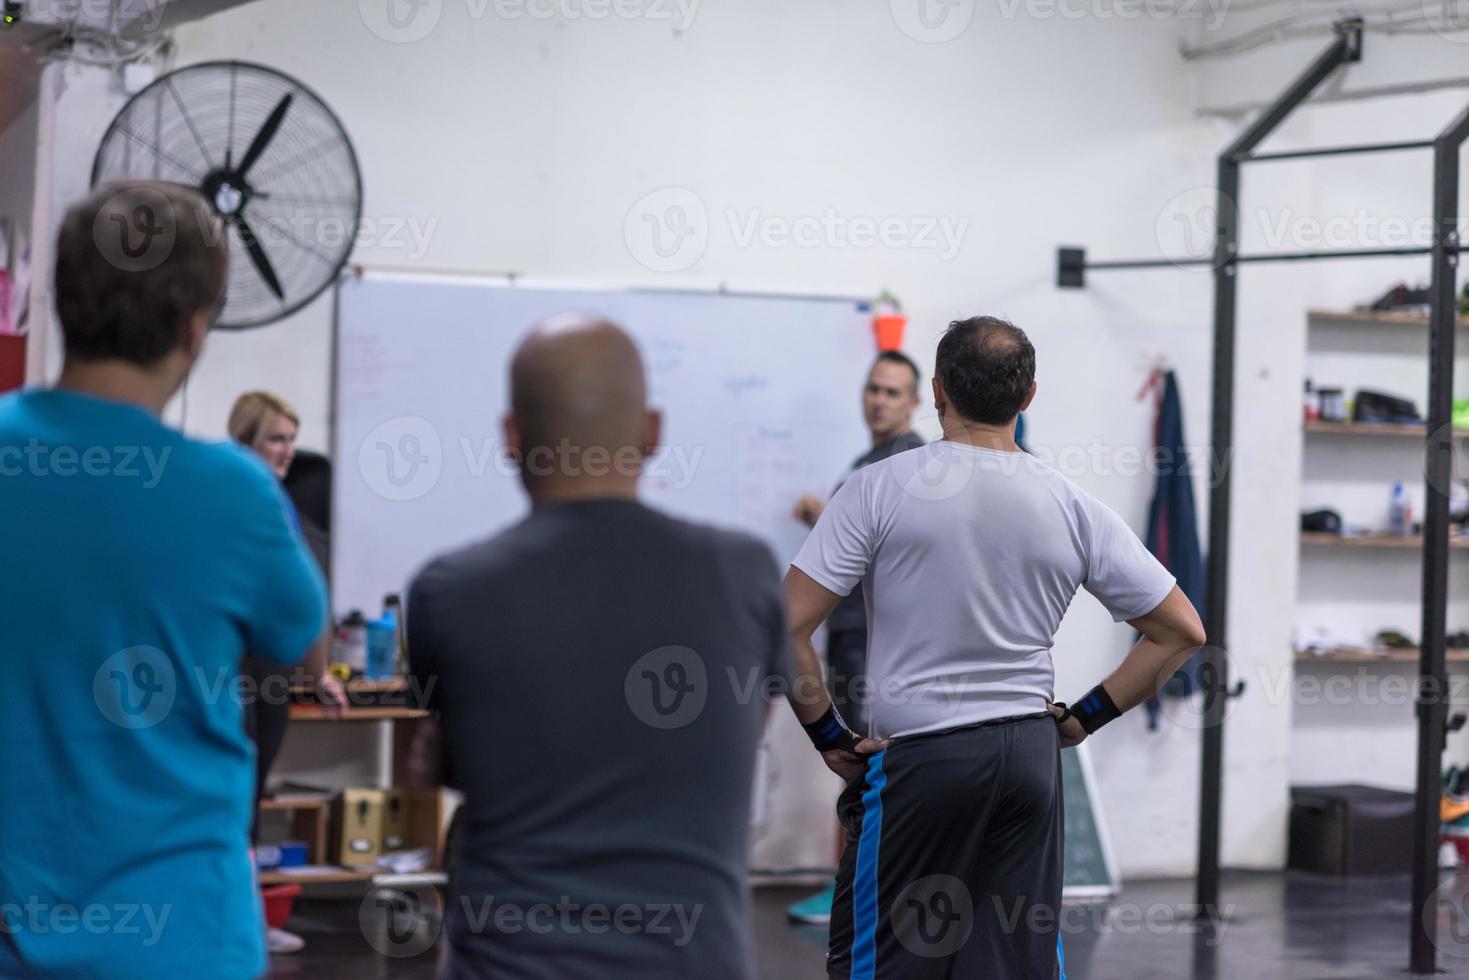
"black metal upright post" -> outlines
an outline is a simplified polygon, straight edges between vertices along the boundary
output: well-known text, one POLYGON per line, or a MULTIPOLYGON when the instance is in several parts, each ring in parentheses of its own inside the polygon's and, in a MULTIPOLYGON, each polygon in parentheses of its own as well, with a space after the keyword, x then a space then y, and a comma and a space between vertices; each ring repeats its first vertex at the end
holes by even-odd
POLYGON ((1361 59, 1362 21, 1355 20, 1338 24, 1336 41, 1218 158, 1218 233, 1214 256, 1214 343, 1211 439, 1213 462, 1210 508, 1205 623, 1208 637, 1200 672, 1205 685, 1205 719, 1202 752, 1196 905, 1200 916, 1212 920, 1218 915, 1224 722, 1229 686, 1228 667, 1224 652, 1227 648, 1228 585, 1233 449, 1237 270, 1239 234, 1240 163, 1303 101, 1341 65, 1361 59))
POLYGON ((1226 155, 1218 161, 1218 236, 1215 249, 1214 294, 1212 454, 1207 583, 1205 621, 1209 639, 1201 665, 1201 677, 1206 680, 1197 865, 1196 902, 1200 915, 1213 920, 1218 908, 1222 795, 1223 729, 1229 678, 1226 660, 1229 550, 1233 440, 1237 271, 1239 164, 1226 155))
POLYGON ((1433 208, 1434 228, 1430 298, 1428 437, 1425 449, 1425 501, 1423 526, 1422 631, 1417 699, 1418 733, 1414 846, 1412 873, 1413 909, 1409 970, 1420 975, 1436 971, 1437 911, 1426 909, 1438 884, 1439 805, 1438 799, 1447 720, 1446 619, 1448 576, 1449 487, 1453 469, 1452 401, 1457 312, 1456 285, 1460 245, 1458 229, 1460 147, 1469 136, 1469 113, 1467 109, 1435 140, 1433 208))

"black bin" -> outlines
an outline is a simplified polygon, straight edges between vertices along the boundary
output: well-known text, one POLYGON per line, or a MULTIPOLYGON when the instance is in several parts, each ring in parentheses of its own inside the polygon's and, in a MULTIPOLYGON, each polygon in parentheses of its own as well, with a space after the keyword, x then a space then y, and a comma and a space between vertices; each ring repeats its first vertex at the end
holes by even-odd
POLYGON ((1362 785, 1292 786, 1292 805, 1289 829, 1288 868, 1339 876, 1408 873, 1411 869, 1415 797, 1410 793, 1362 785))

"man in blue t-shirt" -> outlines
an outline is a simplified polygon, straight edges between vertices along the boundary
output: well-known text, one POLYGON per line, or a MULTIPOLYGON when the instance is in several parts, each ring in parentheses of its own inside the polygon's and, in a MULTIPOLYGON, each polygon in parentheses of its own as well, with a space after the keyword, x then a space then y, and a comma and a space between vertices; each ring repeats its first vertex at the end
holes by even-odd
POLYGON ((54 292, 66 353, 57 386, 0 397, 0 506, 7 582, 0 592, 0 869, 0 976, 252 978, 265 970, 264 929, 248 851, 254 752, 243 730, 237 667, 245 651, 286 665, 298 663, 326 626, 323 584, 290 519, 277 483, 261 463, 239 447, 193 441, 162 425, 158 417, 199 356, 206 332, 223 303, 229 260, 220 221, 198 195, 178 185, 140 182, 101 188, 67 212, 58 237, 54 292))

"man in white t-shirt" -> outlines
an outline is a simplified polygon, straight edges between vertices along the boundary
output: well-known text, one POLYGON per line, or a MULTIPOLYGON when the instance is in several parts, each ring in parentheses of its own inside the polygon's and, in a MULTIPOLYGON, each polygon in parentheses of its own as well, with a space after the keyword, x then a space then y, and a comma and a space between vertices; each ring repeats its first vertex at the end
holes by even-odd
POLYGON ((1015 418, 1035 397, 1035 351, 1022 331, 1002 319, 979 317, 952 323, 938 346, 933 392, 945 438, 861 469, 834 495, 786 577, 797 674, 792 705, 828 766, 849 782, 837 805, 849 842, 838 871, 827 967, 831 977, 978 976, 1029 980, 1063 975, 1058 926, 1062 878, 1063 820, 1059 749, 1074 745, 1156 691, 1206 638, 1196 612, 1170 575, 1114 512, 1014 444, 1015 418), (1143 634, 1119 668, 1071 707, 1054 703, 1051 644, 1066 610, 1080 587, 1143 634), (860 580, 870 626, 868 666, 872 739, 853 734, 831 704, 811 640, 813 630, 860 580))

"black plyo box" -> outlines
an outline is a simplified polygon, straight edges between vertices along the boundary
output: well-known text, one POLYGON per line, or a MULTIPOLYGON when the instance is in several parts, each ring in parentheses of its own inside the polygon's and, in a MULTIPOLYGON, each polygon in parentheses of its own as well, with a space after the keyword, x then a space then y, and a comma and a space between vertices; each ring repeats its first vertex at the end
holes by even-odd
POLYGON ((1288 868, 1340 876, 1395 874, 1410 872, 1413 837, 1414 798, 1413 794, 1365 785, 1344 785, 1292 787, 1292 805, 1289 829, 1288 868))

